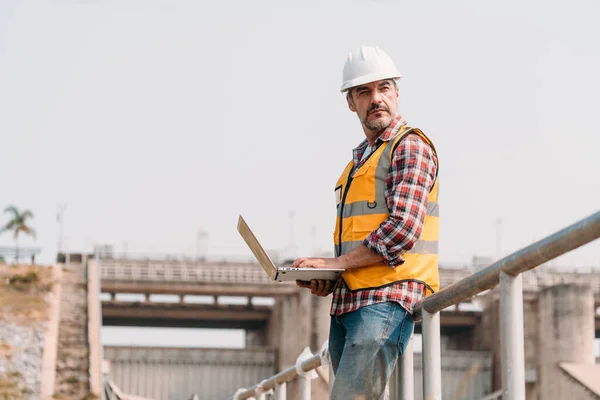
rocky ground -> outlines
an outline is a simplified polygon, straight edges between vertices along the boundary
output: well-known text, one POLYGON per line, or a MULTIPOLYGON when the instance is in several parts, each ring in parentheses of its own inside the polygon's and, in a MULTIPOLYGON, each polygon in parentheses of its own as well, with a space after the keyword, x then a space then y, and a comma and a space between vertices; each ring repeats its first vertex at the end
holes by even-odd
POLYGON ((43 349, 48 313, 48 306, 51 299, 51 269, 35 266, 11 266, 0 264, 0 400, 18 399, 27 400, 39 399, 39 395, 42 365, 43 349))

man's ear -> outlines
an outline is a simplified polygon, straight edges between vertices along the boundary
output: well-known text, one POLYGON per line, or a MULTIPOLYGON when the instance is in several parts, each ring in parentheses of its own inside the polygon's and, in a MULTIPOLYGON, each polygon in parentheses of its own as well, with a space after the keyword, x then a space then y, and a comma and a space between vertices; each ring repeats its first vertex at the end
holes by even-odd
POLYGON ((353 103, 353 101, 351 97, 351 93, 349 93, 346 95, 346 99, 348 104, 349 109, 353 112, 356 112, 356 109, 353 103))

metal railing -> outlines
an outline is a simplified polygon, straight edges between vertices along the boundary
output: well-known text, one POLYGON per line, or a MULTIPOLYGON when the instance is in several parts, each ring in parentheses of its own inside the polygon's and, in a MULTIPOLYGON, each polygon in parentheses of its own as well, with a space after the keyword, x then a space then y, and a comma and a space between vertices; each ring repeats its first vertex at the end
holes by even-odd
POLYGON ((102 397, 107 400, 153 400, 144 397, 136 396, 123 393, 112 380, 105 376, 103 379, 103 386, 102 397))
POLYGON ((249 388, 240 388, 233 396, 233 400, 240 400, 254 398, 261 400, 266 400, 268 395, 274 395, 275 399, 280 400, 285 400, 287 395, 287 383, 297 380, 297 400, 310 400, 311 394, 311 380, 321 375, 331 388, 334 377, 330 362, 326 341, 319 353, 312 355, 307 346, 299 356, 294 367, 292 366, 260 382, 249 388), (315 372, 322 366, 328 366, 328 373, 325 377, 322 373, 315 372))
POLYGON ((488 395, 481 399, 479 400, 498 400, 502 399, 502 395, 503 391, 501 390, 499 390, 488 395))
MULTIPOLYGON (((422 321, 423 397, 429 400, 442 400, 441 368, 440 311, 448 307, 465 301, 500 284, 500 307, 502 383, 502 391, 494 393, 492 398, 501 398, 505 400, 525 400, 525 371, 523 313, 523 282, 522 273, 533 269, 546 262, 586 244, 600 238, 600 211, 591 215, 549 236, 526 247, 455 283, 426 298, 416 305, 415 318, 422 321)), ((304 360, 300 358, 294 367, 289 368, 272 377, 268 378, 248 389, 241 389, 234 395, 233 400, 240 400, 255 397, 266 399, 265 390, 274 390, 276 400, 286 399, 285 384, 298 378, 299 399, 303 400, 310 399, 310 378, 306 374, 325 363, 329 359, 325 349, 318 354, 304 360)), ((400 400, 414 400, 413 350, 410 344, 398 361, 397 367, 399 371, 401 391, 400 400)), ((329 386, 333 384, 334 377, 330 367, 329 386)))
POLYGON ((196 282, 203 281, 215 283, 220 282, 224 283, 241 282, 259 284, 267 284, 271 282, 266 274, 257 264, 243 263, 221 263, 175 262, 169 262, 157 260, 126 260, 100 259, 102 280, 158 282, 196 282))

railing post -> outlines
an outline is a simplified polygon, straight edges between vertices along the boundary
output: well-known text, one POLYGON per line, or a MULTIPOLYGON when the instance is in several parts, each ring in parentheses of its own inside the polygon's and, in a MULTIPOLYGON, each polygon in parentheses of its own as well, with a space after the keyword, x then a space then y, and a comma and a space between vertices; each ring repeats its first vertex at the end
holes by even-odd
POLYGON ((441 350, 440 327, 440 317, 439 312, 430 313, 423 308, 422 315, 422 328, 423 348, 422 352, 423 366, 423 393, 424 399, 431 400, 441 400, 441 350))
POLYGON ((286 400, 286 382, 281 382, 283 383, 275 383, 274 393, 275 399, 276 400, 286 400))
POLYGON ((397 367, 399 374, 398 373, 400 389, 400 395, 399 400, 414 400, 414 363, 413 338, 412 334, 406 348, 401 356, 397 367))
POLYGON ((311 378, 302 376, 299 375, 297 379, 298 383, 298 400, 310 400, 311 396, 311 378))
POLYGON ((513 276, 501 271, 500 276, 500 320, 502 355, 502 370, 503 400, 525 400, 525 395, 524 337, 523 318, 523 308, 522 275, 513 276))

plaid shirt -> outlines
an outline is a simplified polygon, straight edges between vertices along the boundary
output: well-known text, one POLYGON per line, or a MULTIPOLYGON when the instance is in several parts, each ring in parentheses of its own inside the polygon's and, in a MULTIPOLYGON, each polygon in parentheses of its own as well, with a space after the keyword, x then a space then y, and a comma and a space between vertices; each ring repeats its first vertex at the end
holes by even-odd
MULTIPOLYGON (((389 173, 386 183, 385 198, 391 215, 363 241, 364 245, 372 251, 382 256, 385 264, 392 268, 401 266, 404 262, 402 254, 412 248, 420 236, 424 221, 429 193, 433 186, 437 172, 437 158, 429 145, 416 135, 408 135, 401 139, 393 155, 389 173)), ((410 281, 397 283, 379 288, 350 291, 343 279, 340 279, 334 291, 330 312, 332 316, 354 311, 361 307, 388 301, 398 302, 402 307, 412 314, 415 304, 425 295, 425 286, 421 283, 410 281)), ((397 117, 379 137, 369 151, 374 151, 380 144, 391 140, 406 122, 402 117, 397 117)), ((369 145, 366 139, 353 151, 354 171, 366 161, 361 159, 369 145)))

